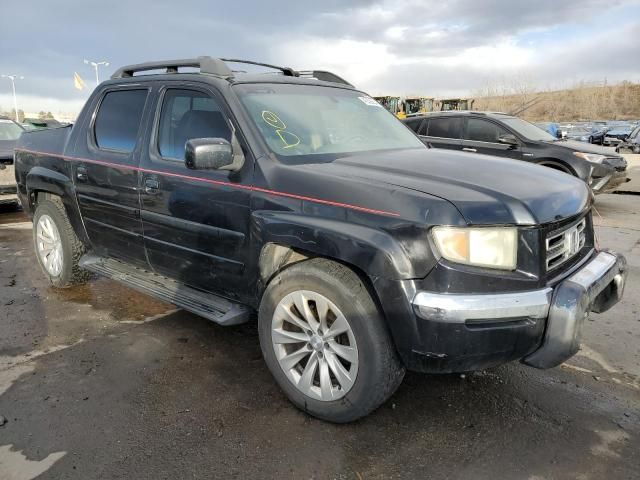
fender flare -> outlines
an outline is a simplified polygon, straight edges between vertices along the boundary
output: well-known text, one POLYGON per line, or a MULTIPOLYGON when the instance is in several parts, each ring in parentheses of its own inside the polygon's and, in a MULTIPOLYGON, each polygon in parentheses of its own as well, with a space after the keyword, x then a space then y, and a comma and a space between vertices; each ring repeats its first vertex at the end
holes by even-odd
POLYGON ((34 211, 37 193, 42 192, 52 194, 61 198, 70 222, 76 234, 86 246, 90 244, 89 239, 83 224, 78 203, 77 202, 74 185, 70 178, 62 173, 41 166, 37 166, 32 168, 26 176, 25 184, 29 203, 30 211, 34 211))
MULTIPOLYGON (((389 233, 383 230, 350 222, 344 220, 307 216, 295 212, 253 212, 252 217, 252 228, 255 233, 260 255, 260 267, 266 264, 275 265, 288 263, 310 256, 320 256, 333 259, 356 267, 371 278, 380 277, 395 280, 423 277, 427 272, 416 272, 416 264, 424 263, 412 261, 407 250, 389 233), (299 253, 299 257, 292 259, 282 258, 269 262, 264 260, 265 249, 274 244, 292 249, 299 253)), ((264 282, 264 276, 259 272, 264 282)))

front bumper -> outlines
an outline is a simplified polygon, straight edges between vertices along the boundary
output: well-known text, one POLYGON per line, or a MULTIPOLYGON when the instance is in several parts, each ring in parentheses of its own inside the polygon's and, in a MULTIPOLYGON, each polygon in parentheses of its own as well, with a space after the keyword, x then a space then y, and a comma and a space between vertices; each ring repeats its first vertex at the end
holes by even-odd
POLYGON ((421 291, 416 293, 412 302, 423 338, 429 341, 428 347, 415 346, 413 368, 425 371, 460 371, 482 368, 522 358, 524 363, 539 368, 550 368, 561 363, 576 353, 579 349, 581 327, 589 312, 605 312, 622 298, 627 273, 625 258, 621 255, 601 250, 573 274, 554 286, 527 292, 492 294, 444 294, 421 291))
POLYGON ((627 173, 625 169, 625 171, 615 171, 609 174, 599 178, 594 178, 592 182, 591 187, 594 193, 598 194, 605 193, 613 191, 622 184, 629 182, 631 179, 627 177, 627 173))

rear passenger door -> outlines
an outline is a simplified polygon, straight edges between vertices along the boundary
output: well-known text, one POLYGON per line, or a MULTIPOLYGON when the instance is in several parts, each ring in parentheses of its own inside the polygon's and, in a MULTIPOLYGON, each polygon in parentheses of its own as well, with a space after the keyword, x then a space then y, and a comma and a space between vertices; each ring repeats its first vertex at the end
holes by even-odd
POLYGON ((419 134, 425 143, 431 147, 458 150, 462 149, 462 134, 463 118, 458 116, 447 115, 445 116, 428 118, 420 128, 419 134))
POLYGON ((147 119, 149 88, 138 86, 107 87, 102 95, 96 97, 93 115, 87 116, 86 123, 83 127, 87 134, 85 138, 77 138, 72 159, 72 169, 78 200, 86 230, 96 253, 121 259, 129 263, 142 266, 147 265, 142 232, 142 225, 139 212, 138 170, 141 127, 147 119))
POLYGON ((483 154, 513 158, 518 159, 522 159, 522 150, 520 145, 512 145, 501 143, 497 139, 502 135, 512 134, 508 130, 496 122, 486 119, 474 117, 468 117, 465 123, 465 127, 463 145, 463 150, 483 154))
POLYGON ((185 143, 192 138, 223 138, 230 141, 232 126, 225 103, 210 86, 185 88, 168 82, 162 86, 150 135, 151 140, 146 147, 141 165, 142 181, 141 197, 142 209, 141 213, 148 258, 153 270, 190 286, 235 298, 248 288, 245 276, 249 247, 250 190, 246 187, 251 184, 253 165, 248 149, 245 149, 245 164, 240 172, 188 169, 184 162, 185 143))

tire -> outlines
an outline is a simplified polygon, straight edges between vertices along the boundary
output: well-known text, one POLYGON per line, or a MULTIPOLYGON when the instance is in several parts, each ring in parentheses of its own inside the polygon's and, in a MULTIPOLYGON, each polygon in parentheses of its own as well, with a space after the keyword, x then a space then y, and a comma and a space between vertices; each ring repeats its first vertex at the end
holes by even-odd
POLYGON ((295 264, 278 273, 267 286, 261 301, 258 320, 261 349, 267 365, 278 384, 294 405, 317 418, 336 423, 350 422, 369 414, 387 400, 401 384, 405 371, 400 361, 381 314, 369 291, 355 272, 341 264, 325 259, 317 258, 295 264), (285 305, 295 300, 302 308, 290 308, 297 322, 302 319, 302 325, 311 325, 311 329, 305 331, 291 321, 282 321, 285 305), (283 356, 292 352, 300 353, 300 361, 290 369, 282 365, 283 356), (318 311, 328 300, 326 330, 322 332, 318 311), (354 362, 350 362, 334 352, 344 350, 345 345, 349 348, 354 362), (314 321, 307 324, 300 311, 306 305, 314 321), (350 330, 332 339, 331 332, 343 330, 344 324, 341 319, 345 319, 350 330), (289 343, 279 343, 284 330, 288 336, 292 334, 297 337, 289 343), (341 366, 351 377, 349 382, 335 373, 341 366), (310 382, 303 382, 306 372, 311 372, 310 382), (323 340, 318 343, 319 333, 323 335, 323 340), (341 361, 336 369, 335 359, 341 361), (310 389, 297 386, 310 385, 310 389))
POLYGON ((63 204, 59 197, 48 194, 40 194, 33 220, 33 235, 35 252, 40 266, 52 285, 58 288, 64 288, 86 282, 91 276, 90 272, 82 269, 77 265, 81 256, 86 252, 86 248, 76 235, 70 223, 63 204), (49 254, 44 253, 51 247, 49 254), (52 268, 54 263, 57 268, 52 268))

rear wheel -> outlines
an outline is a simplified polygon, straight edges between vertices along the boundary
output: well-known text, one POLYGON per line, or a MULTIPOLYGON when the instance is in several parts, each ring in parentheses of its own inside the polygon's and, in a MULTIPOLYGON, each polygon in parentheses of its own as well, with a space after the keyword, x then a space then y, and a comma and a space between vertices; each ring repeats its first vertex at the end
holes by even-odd
POLYGON ((35 251, 39 264, 53 286, 60 288, 82 283, 90 277, 90 273, 78 267, 78 261, 85 252, 85 247, 76 235, 69 221, 63 204, 60 198, 47 194, 40 196, 33 219, 33 234, 35 251))
POLYGON ((339 423, 353 421, 371 412, 386 400, 399 386, 404 375, 404 369, 400 362, 379 310, 364 284, 352 270, 338 263, 324 259, 313 259, 292 266, 277 274, 265 290, 259 311, 259 325, 261 348, 269 369, 290 400, 301 409, 321 419, 339 423))

